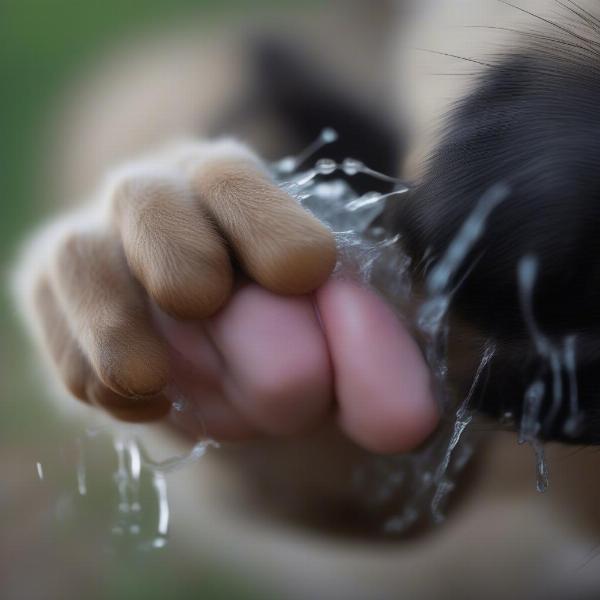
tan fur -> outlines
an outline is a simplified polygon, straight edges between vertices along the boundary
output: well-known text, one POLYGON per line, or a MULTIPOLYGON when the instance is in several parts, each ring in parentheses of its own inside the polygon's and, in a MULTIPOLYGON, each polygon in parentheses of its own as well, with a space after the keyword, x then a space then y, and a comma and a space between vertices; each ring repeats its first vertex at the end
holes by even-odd
POLYGON ((307 294, 325 282, 333 270, 336 260, 336 247, 332 234, 294 200, 268 180, 262 171, 249 164, 217 161, 211 161, 197 170, 193 182, 194 188, 230 244, 237 259, 250 277, 266 288, 278 294, 307 294))
POLYGON ((189 188, 177 181, 137 177, 123 181, 113 195, 115 225, 119 231, 129 267, 148 293, 163 310, 177 317, 190 319, 210 316, 224 304, 230 295, 233 283, 233 273, 224 241, 219 235, 206 212, 195 203, 189 188))
POLYGON ((77 338, 94 371, 106 386, 125 396, 152 396, 161 391, 168 381, 168 355, 164 344, 153 330, 148 303, 141 288, 129 275, 121 248, 113 234, 75 234, 63 239, 56 251, 53 267, 54 287, 60 304, 66 316, 71 331, 77 338))
MULTIPOLYGON (((170 402, 164 397, 136 398, 133 403, 130 396, 126 397, 116 393, 102 383, 93 372, 89 362, 71 333, 69 326, 50 284, 47 279, 41 279, 36 286, 34 301, 37 308, 49 357, 56 367, 67 390, 78 399, 101 407, 120 420, 140 422, 162 418, 170 408, 170 402)), ((111 347, 102 349, 112 357, 115 354, 111 347)))
POLYGON ((178 318, 197 319, 210 316, 225 304, 233 290, 233 271, 229 251, 250 277, 279 294, 302 294, 312 292, 331 274, 337 256, 332 234, 268 179, 257 157, 240 143, 224 140, 212 143, 180 142, 146 156, 112 174, 96 196, 91 209, 64 217, 61 226, 50 237, 46 228, 37 237, 43 245, 43 256, 30 256, 27 263, 37 262, 27 276, 35 283, 24 285, 23 295, 34 294, 32 319, 38 321, 49 357, 67 389, 77 397, 101 406, 120 419, 144 421, 164 416, 170 406, 162 392, 173 377, 166 345, 155 329, 150 312, 151 301, 178 318))

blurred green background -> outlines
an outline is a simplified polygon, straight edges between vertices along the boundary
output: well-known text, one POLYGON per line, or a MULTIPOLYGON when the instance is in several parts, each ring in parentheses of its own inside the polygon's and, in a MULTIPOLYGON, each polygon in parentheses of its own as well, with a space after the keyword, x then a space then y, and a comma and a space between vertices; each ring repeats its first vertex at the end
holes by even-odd
MULTIPOLYGON (((246 581, 223 565, 213 564, 207 559, 185 555, 174 540, 162 550, 141 553, 135 544, 119 543, 109 534, 117 500, 112 474, 115 458, 107 438, 95 445, 92 466, 96 485, 84 500, 76 495, 73 431, 53 411, 4 285, 0 303, 0 597, 4 600, 15 598, 130 598, 266 598, 264 585, 246 581), (41 461, 46 472, 42 482, 36 474, 36 463, 41 461)), ((35 184, 40 162, 39 137, 64 87, 115 42, 144 28, 199 13, 205 20, 218 17, 221 12, 238 10, 248 3, 187 0, 106 0, 96 3, 73 0, 0 0, 0 192, 0 265, 5 276, 26 229, 42 219, 46 210, 35 184)), ((269 3, 254 1, 251 6, 269 3)))

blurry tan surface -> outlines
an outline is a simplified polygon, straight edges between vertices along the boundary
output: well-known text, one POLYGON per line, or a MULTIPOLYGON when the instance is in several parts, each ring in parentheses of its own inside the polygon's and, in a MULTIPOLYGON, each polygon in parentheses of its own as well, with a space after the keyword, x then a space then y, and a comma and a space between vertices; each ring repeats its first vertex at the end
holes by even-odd
MULTIPOLYGON (((380 545, 335 540, 270 525, 258 517, 246 518, 225 500, 240 483, 214 467, 210 459, 172 477, 173 534, 166 550, 144 557, 131 548, 114 548, 107 532, 115 499, 111 473, 113 459, 108 449, 98 467, 99 486, 94 500, 68 509, 74 495, 73 460, 61 458, 65 425, 35 407, 46 402, 37 373, 23 367, 25 352, 22 346, 9 346, 3 333, 1 344, 2 372, 12 411, 29 410, 28 417, 11 416, 12 429, 0 443, 0 524, 0 594, 3 598, 122 597, 262 597, 269 592, 288 598, 480 598, 529 597, 533 594, 588 586, 600 590, 597 569, 599 491, 596 481, 600 456, 592 450, 575 453, 562 447, 550 452, 551 488, 545 496, 535 493, 533 455, 528 447, 517 447, 514 436, 500 435, 486 451, 479 480, 444 527, 421 538, 400 544, 380 545), (40 482, 34 465, 40 460, 51 469, 40 482), (14 400, 18 390, 29 394, 27 410, 14 400), (52 422, 45 434, 39 435, 45 418, 52 422), (21 367, 9 373, 8 364, 21 367)), ((91 188, 105 169, 147 146, 177 134, 202 133, 202 119, 245 85, 244 72, 231 41, 233 28, 212 27, 209 36, 197 36, 194 25, 145 36, 140 41, 124 40, 103 55, 96 67, 67 88, 66 100, 50 119, 44 144, 48 160, 41 166, 37 188, 47 190, 47 200, 75 202, 91 188)), ((340 78, 352 81, 352 68, 358 69, 362 90, 378 90, 372 96, 394 105, 384 92, 388 76, 369 67, 381 56, 377 43, 356 57, 340 48, 343 36, 327 39, 312 33, 320 43, 337 49, 340 78)), ((441 77, 413 88, 419 108, 416 124, 429 126, 444 104, 462 85, 441 77)), ((461 53, 460 43, 430 21, 419 45, 461 53)), ((472 21, 496 19, 492 0, 459 3, 472 21)), ((447 1, 439 11, 458 23, 463 17, 447 1)), ((377 42, 383 39, 382 29, 374 27, 370 37, 377 42)))

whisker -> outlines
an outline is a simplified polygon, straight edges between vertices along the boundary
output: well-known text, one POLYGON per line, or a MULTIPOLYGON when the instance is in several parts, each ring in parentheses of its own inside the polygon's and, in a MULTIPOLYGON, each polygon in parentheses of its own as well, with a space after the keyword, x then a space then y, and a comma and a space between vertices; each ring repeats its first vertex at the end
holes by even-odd
POLYGON ((560 0, 554 0, 557 4, 570 13, 574 16, 574 21, 579 24, 582 25, 593 34, 598 32, 598 28, 596 24, 588 17, 575 8, 566 4, 560 0))
POLYGON ((591 48, 548 35, 530 31, 520 30, 515 28, 496 26, 483 26, 473 25, 464 27, 474 29, 484 29, 505 31, 518 34, 518 35, 552 43, 569 47, 586 52, 591 52, 597 55, 600 55, 600 51, 596 50, 595 48, 591 48))
POLYGON ((590 12, 573 0, 565 0, 575 7, 579 11, 589 19, 588 23, 593 24, 598 28, 600 25, 600 18, 596 16, 590 12))
POLYGON ((458 77, 465 76, 469 77, 474 74, 473 73, 461 72, 463 73, 457 72, 433 72, 428 75, 438 77, 443 76, 447 76, 458 77))
POLYGON ((451 53, 423 48, 414 48, 415 50, 448 57, 457 59, 487 67, 496 67, 492 63, 488 63, 471 58, 453 54, 451 53))
POLYGON ((594 47, 600 46, 600 43, 578 34, 572 30, 559 24, 552 20, 544 17, 505 0, 496 0, 505 5, 513 8, 545 23, 573 37, 594 47))

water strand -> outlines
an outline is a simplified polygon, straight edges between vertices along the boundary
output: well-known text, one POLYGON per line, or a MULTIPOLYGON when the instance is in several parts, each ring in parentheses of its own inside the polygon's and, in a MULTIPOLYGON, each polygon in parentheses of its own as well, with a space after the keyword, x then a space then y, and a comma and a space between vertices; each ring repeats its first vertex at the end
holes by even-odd
POLYGON ((332 128, 328 127, 323 129, 318 137, 296 156, 289 156, 280 160, 273 165, 273 169, 277 172, 284 174, 292 173, 296 170, 307 160, 312 156, 320 149, 324 146, 335 142, 338 138, 338 133, 332 128))

